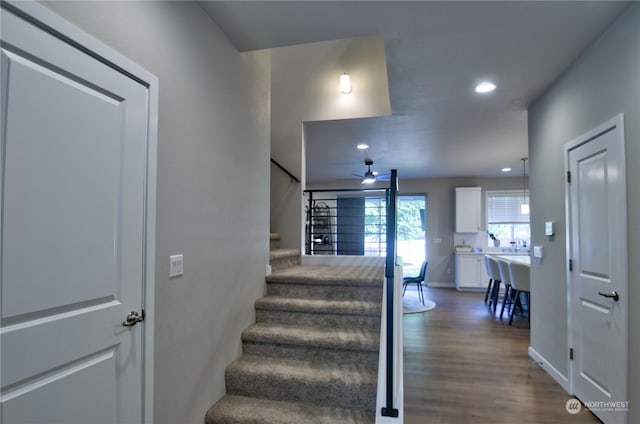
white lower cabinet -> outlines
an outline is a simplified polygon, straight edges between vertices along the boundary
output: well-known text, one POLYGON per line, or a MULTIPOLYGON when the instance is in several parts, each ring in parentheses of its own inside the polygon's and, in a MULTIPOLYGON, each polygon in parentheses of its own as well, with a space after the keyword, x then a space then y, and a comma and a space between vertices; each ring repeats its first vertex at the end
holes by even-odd
POLYGON ((456 254, 456 262, 455 267, 456 277, 455 275, 456 287, 459 290, 473 290, 486 289, 489 280, 484 263, 484 255, 480 254, 456 254))

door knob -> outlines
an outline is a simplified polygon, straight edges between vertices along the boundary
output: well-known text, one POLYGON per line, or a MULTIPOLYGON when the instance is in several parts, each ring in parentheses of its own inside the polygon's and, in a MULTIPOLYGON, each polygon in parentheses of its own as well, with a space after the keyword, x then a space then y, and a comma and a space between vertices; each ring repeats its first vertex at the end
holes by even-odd
POLYGON ((128 327, 134 326, 139 322, 140 322, 144 321, 145 317, 144 310, 142 310, 142 315, 135 311, 132 311, 128 313, 125 320, 122 324, 123 326, 128 327))
POLYGON ((608 298, 613 298, 613 300, 617 302, 619 300, 619 296, 617 292, 616 291, 612 291, 611 293, 598 292, 599 295, 608 298))

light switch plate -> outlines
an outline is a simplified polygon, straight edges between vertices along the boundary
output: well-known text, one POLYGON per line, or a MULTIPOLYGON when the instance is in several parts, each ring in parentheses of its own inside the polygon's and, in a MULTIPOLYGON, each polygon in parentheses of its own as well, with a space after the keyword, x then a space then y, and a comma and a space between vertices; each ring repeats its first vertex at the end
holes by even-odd
POLYGON ((545 222, 545 235, 549 236, 553 236, 554 234, 554 222, 550 221, 546 221, 548 222, 545 222))
POLYGON ((181 276, 183 275, 184 262, 183 254, 177 255, 170 255, 170 278, 181 276))
POLYGON ((543 246, 534 246, 533 253, 534 257, 542 259, 543 257, 543 246))

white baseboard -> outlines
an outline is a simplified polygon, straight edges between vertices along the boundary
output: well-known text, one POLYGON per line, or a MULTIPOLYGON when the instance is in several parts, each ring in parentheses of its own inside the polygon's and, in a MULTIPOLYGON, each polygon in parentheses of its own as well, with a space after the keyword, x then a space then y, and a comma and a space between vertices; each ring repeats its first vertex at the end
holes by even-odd
POLYGON ((568 378, 561 373, 554 367, 541 355, 534 349, 529 345, 528 351, 529 357, 537 363, 569 394, 571 394, 569 388, 569 382, 568 378))
POLYGON ((441 282, 434 282, 431 281, 427 282, 427 287, 440 288, 455 288, 455 283, 441 282))

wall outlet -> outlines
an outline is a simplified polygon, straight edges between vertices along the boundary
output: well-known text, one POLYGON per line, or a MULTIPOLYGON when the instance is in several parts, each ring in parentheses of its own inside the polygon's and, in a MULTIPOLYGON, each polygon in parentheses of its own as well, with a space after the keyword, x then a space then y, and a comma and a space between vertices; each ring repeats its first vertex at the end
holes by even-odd
POLYGON ((184 261, 183 254, 176 255, 170 255, 170 278, 178 277, 183 275, 184 261))

